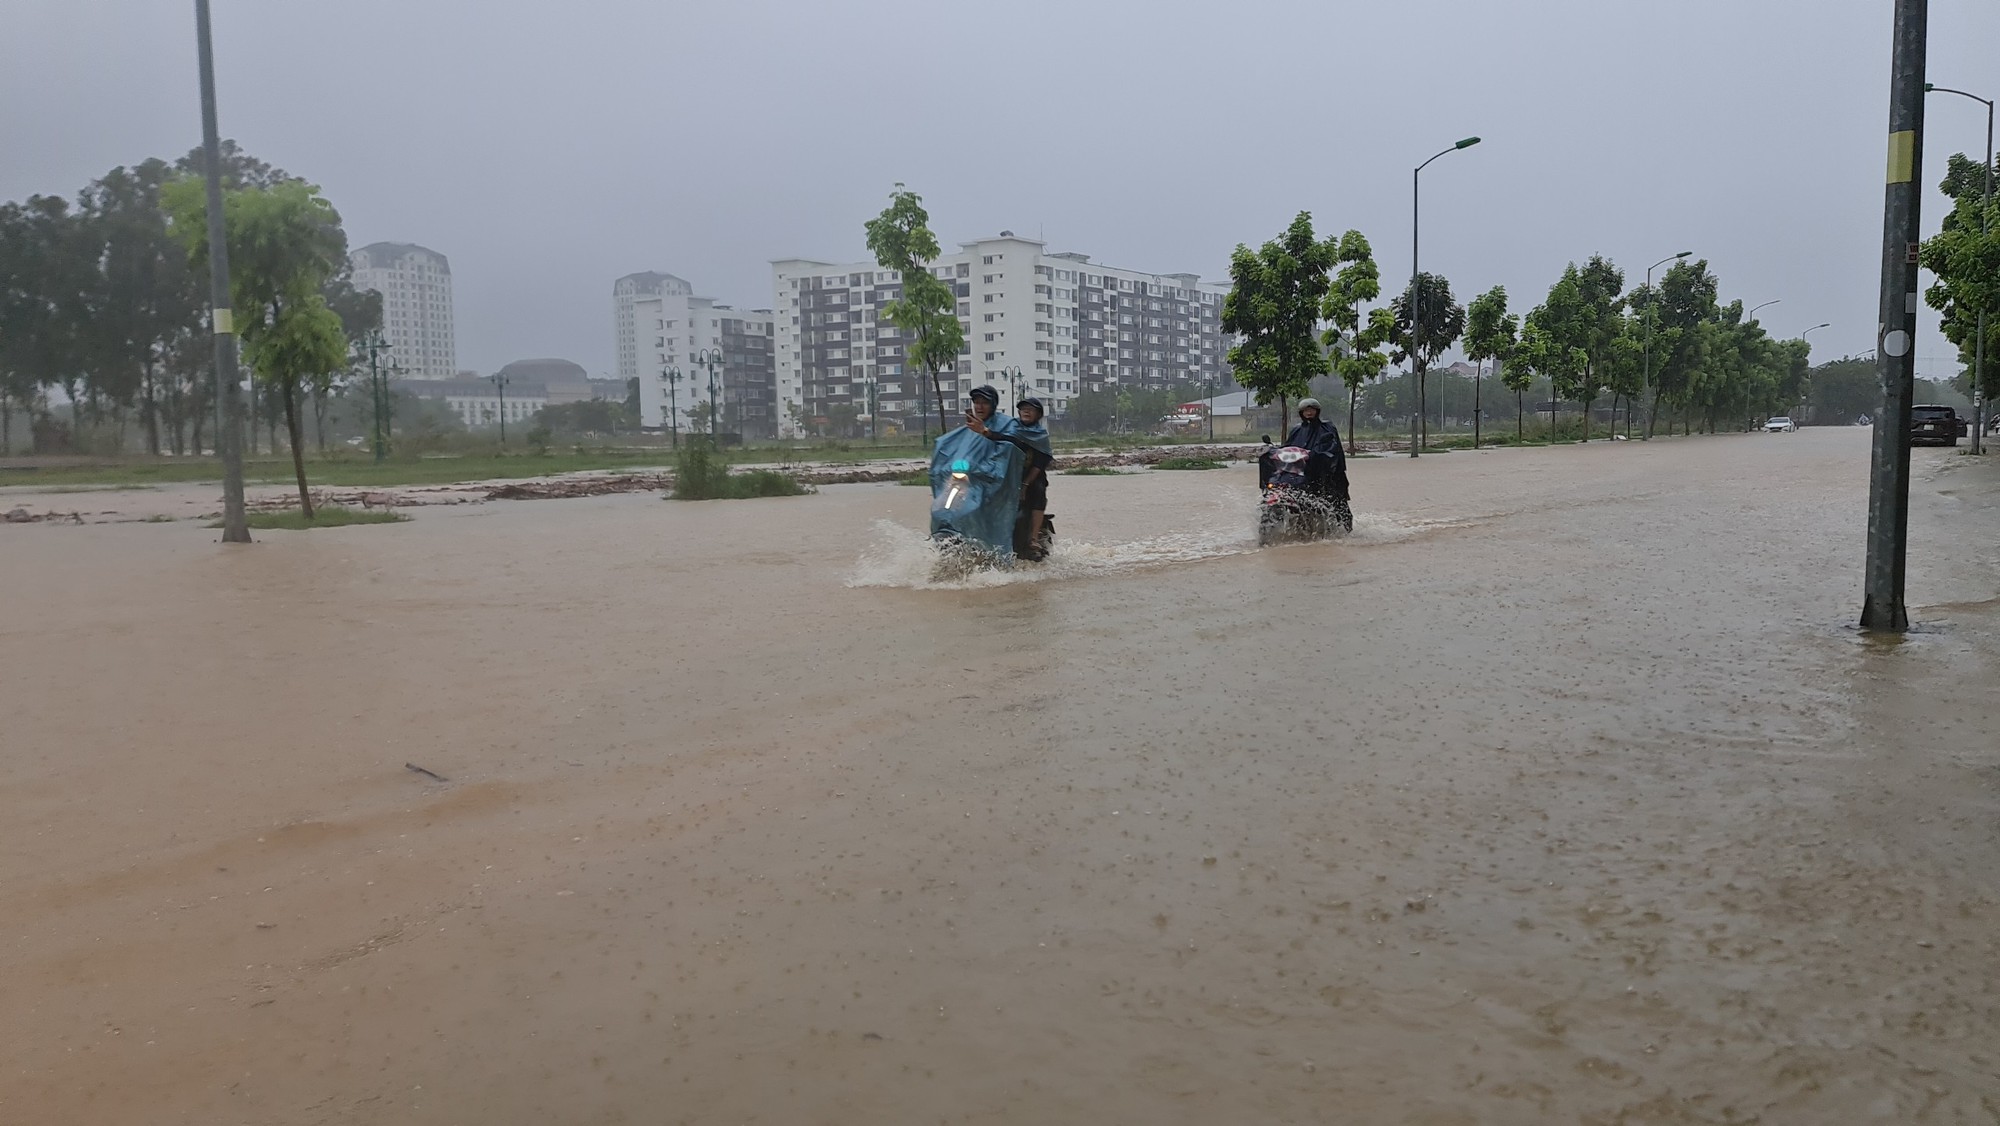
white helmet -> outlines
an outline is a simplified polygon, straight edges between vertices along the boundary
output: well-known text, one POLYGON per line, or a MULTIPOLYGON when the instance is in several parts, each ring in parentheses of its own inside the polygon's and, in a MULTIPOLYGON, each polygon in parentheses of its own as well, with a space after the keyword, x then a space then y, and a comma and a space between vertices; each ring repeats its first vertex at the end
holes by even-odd
POLYGON ((1315 398, 1308 397, 1299 401, 1297 409, 1302 412, 1305 409, 1309 407, 1323 410, 1319 401, 1315 398))

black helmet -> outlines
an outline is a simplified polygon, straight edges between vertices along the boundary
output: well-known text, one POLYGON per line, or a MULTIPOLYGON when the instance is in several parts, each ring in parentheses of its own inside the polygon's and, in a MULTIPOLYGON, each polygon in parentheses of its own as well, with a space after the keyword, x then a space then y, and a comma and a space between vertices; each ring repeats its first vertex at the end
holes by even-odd
POLYGON ((983 399, 996 408, 999 402, 999 397, 996 389, 990 385, 982 385, 971 390, 969 396, 973 401, 983 399))
POLYGON ((1032 407, 1040 413, 1046 414, 1046 409, 1042 401, 1035 397, 1028 397, 1019 400, 1016 405, 1017 414, 1021 409, 1032 407))

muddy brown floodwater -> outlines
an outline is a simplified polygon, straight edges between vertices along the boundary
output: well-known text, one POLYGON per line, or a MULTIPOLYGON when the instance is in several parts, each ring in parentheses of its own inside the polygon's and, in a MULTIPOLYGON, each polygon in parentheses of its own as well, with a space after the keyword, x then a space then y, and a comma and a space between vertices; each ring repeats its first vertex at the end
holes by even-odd
POLYGON ((411 524, 283 534, 228 550, 196 523, 0 526, 0 919, 0 1122, 28 1124, 1171 1123, 1988 1123, 2000 1118, 2000 612, 2000 462, 1919 451, 1909 593, 1922 629, 1898 641, 1856 634, 1868 435, 1857 428, 1355 462, 1359 530, 1347 543, 1252 550, 1250 469, 1055 479, 1060 557, 1036 573, 930 590, 920 549, 921 489, 846 485, 798 499, 672 505, 646 495, 424 509, 411 524))

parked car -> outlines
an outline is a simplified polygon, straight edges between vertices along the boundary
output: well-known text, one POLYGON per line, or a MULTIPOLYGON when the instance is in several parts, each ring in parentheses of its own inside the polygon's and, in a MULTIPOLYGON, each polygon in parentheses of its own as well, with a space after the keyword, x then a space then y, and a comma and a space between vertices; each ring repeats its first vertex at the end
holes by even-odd
POLYGON ((1785 432, 1794 432, 1797 428, 1793 420, 1786 416, 1777 416, 1767 420, 1763 429, 1768 433, 1785 432))
POLYGON ((1921 404, 1913 407, 1910 436, 1911 444, 1933 444, 1956 446, 1960 437, 1966 434, 1969 421, 1958 418, 1954 408, 1945 405, 1921 404))

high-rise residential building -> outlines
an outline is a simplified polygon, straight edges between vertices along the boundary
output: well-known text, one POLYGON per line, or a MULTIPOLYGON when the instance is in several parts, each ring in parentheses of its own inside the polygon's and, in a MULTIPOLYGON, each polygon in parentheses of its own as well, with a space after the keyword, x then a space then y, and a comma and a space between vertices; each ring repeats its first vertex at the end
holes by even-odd
POLYGON ((358 249, 349 254, 355 287, 379 292, 383 299, 383 335, 391 350, 388 356, 405 377, 419 379, 453 379, 457 374, 452 283, 447 257, 414 244, 379 242, 358 249))
POLYGON ((670 274, 646 271, 620 277, 614 284, 613 304, 614 328, 618 378, 626 380, 642 375, 642 361, 649 349, 641 347, 643 334, 639 331, 634 307, 637 300, 665 295, 692 296, 693 288, 687 281, 670 274))
MULTIPOLYGON (((933 273, 953 286, 966 341, 957 364, 939 374, 948 413, 964 409, 970 389, 987 382, 1000 389, 1004 405, 1034 394, 1059 418, 1077 393, 1123 387, 1224 387, 1230 379, 1220 313, 1227 288, 1190 274, 1156 274, 1094 264, 1086 254, 1046 252, 1044 243, 1003 231, 999 236, 966 243, 931 264, 933 273)), ((773 262, 776 390, 781 433, 790 436, 801 426, 822 426, 837 416, 881 416, 914 421, 918 413, 937 409, 925 373, 908 362, 900 331, 883 319, 882 308, 902 295, 899 276, 872 263, 840 264, 793 258, 773 262)))
POLYGON ((625 371, 626 341, 632 340, 632 376, 639 380, 642 425, 648 428, 707 431, 711 392, 720 397, 719 415, 713 420, 718 430, 758 439, 776 435, 780 419, 773 394, 772 314, 769 309, 745 310, 694 294, 686 282, 668 275, 629 275, 614 286, 614 308, 621 372, 625 371), (629 303, 621 290, 632 281, 629 303), (650 277, 661 279, 647 284, 637 280, 650 277))

